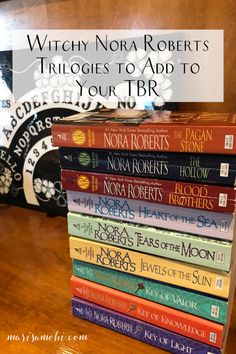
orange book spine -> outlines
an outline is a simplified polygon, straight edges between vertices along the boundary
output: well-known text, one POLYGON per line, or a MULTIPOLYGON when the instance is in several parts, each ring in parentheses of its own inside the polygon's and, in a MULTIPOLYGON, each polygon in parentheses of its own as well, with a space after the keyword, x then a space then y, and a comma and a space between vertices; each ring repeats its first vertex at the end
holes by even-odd
POLYGON ((117 290, 83 279, 72 276, 70 282, 72 294, 77 297, 84 299, 111 309, 130 316, 177 333, 220 348, 222 344, 224 328, 224 326, 220 324, 188 314, 184 312, 167 307, 117 290))
POLYGON ((193 126, 185 124, 167 124, 162 125, 154 124, 145 124, 137 126, 138 127, 119 124, 113 125, 102 125, 92 126, 86 125, 60 124, 52 126, 53 144, 56 146, 61 146, 87 148, 93 148, 117 150, 152 151, 163 151, 193 153, 207 153, 230 154, 236 154, 236 146, 235 142, 236 134, 236 125, 232 126, 216 125, 212 126, 202 125, 193 126))

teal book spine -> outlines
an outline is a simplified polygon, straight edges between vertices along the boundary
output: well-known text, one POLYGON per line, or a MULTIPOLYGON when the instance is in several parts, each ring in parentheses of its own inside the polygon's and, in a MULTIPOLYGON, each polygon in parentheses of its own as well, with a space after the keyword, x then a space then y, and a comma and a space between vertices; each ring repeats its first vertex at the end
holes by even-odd
POLYGON ((213 239, 209 239, 194 235, 140 225, 136 225, 123 222, 69 212, 68 215, 68 233, 71 235, 102 243, 120 247, 149 254, 193 264, 225 271, 229 271, 231 265, 232 243, 213 239))
POLYGON ((105 268, 77 260, 73 260, 73 271, 75 276, 113 288, 157 303, 195 315, 199 317, 205 318, 218 323, 225 324, 227 319, 228 302, 209 296, 200 294, 196 292, 183 290, 177 287, 167 285, 141 277, 105 268))

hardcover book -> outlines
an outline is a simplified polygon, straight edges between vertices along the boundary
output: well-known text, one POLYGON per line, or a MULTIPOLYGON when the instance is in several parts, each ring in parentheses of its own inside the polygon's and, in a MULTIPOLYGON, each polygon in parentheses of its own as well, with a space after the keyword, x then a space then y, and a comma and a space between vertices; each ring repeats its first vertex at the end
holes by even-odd
POLYGON ((201 317, 220 323, 225 324, 227 319, 228 305, 228 301, 209 296, 192 291, 187 291, 178 287, 169 285, 138 276, 133 275, 102 267, 77 260, 73 260, 73 272, 75 276, 95 282, 130 294, 180 310, 201 317))
POLYGON ((113 246, 107 245, 76 237, 70 237, 70 254, 71 258, 102 266, 103 267, 118 270, 123 272, 141 276, 151 279, 193 290, 217 296, 223 298, 228 298, 231 284, 230 277, 231 273, 228 273, 198 266, 197 268, 192 265, 186 263, 174 261, 158 257, 140 253, 113 246))
POLYGON ((119 109, 115 110, 104 109, 87 113, 76 114, 67 118, 64 118, 54 124, 52 128, 53 142, 55 146, 60 146, 122 150, 151 151, 162 151, 196 153, 236 154, 235 138, 236 130, 236 115, 225 113, 202 113, 197 112, 187 113, 160 111, 144 111, 119 109))
POLYGON ((162 229, 148 227, 140 225, 135 225, 97 217, 88 216, 76 213, 69 212, 67 216, 68 220, 68 233, 72 235, 90 240, 99 242, 146 253, 189 263, 196 264, 221 270, 229 271, 231 264, 232 243, 203 238, 189 234, 179 233, 175 231, 171 231, 162 229))
POLYGON ((235 189, 229 187, 179 182, 166 180, 150 179, 138 177, 113 175, 72 170, 61 170, 61 179, 63 188, 67 190, 73 190, 115 197, 119 197, 127 199, 137 200, 183 207, 226 213, 234 213, 235 209, 235 189))
POLYGON ((233 214, 217 213, 194 209, 171 206, 163 204, 156 204, 142 201, 98 195, 72 191, 67 191, 67 196, 68 208, 70 211, 124 221, 153 226, 166 229, 206 236, 210 238, 214 238, 232 241, 234 236, 235 219, 233 214))
POLYGON ((76 148, 71 148, 61 147, 59 149, 60 163, 63 169, 71 169, 83 171, 105 173, 132 176, 164 179, 189 182, 193 182, 234 186, 236 177, 236 157, 231 155, 195 154, 148 151, 129 151, 76 148))
POLYGON ((73 276, 72 276, 70 280, 71 291, 74 296, 84 299, 124 314, 166 329, 190 338, 198 340, 209 345, 212 345, 221 348, 223 343, 224 327, 223 325, 182 312, 132 295, 83 279, 73 276))
POLYGON ((72 302, 72 311, 73 315, 104 327, 115 331, 151 345, 175 354, 191 353, 192 354, 223 354, 223 350, 177 334, 149 324, 131 317, 112 310, 84 300, 79 298, 73 297, 72 302))

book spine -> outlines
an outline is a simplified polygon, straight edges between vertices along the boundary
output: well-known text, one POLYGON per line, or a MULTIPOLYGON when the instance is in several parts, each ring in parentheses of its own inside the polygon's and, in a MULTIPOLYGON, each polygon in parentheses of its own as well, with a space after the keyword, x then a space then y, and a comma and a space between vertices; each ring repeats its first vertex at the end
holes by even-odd
POLYGON ((53 145, 57 146, 61 146, 87 148, 93 148, 117 150, 152 151, 199 153, 236 154, 235 138, 235 133, 232 126, 190 126, 173 124, 168 126, 167 124, 157 125, 142 124, 138 126, 116 125, 114 130, 114 126, 110 125, 98 126, 72 125, 66 125, 58 124, 52 126, 53 145))
POLYGON ((115 197, 121 197, 127 199, 144 201, 169 205, 212 211, 227 213, 233 213, 235 209, 235 192, 233 188, 221 186, 203 185, 172 181, 167 180, 147 179, 137 177, 112 175, 86 172, 82 172, 74 170, 61 170, 61 178, 63 189, 70 190, 81 191, 87 193, 92 193, 115 197))
POLYGON ((172 331, 181 335, 195 339, 210 345, 213 345, 219 348, 222 346, 223 331, 224 326, 174 309, 140 298, 96 283, 72 276, 70 280, 71 291, 74 296, 93 302, 97 304, 114 310, 165 329, 172 331))
POLYGON ((75 276, 101 284, 145 299, 179 310, 220 323, 225 324, 227 317, 227 311, 228 303, 225 301, 203 295, 189 291, 186 291, 176 287, 166 285, 159 282, 125 273, 122 273, 115 270, 105 268, 92 264, 87 263, 77 260, 73 260, 73 271, 75 276))
POLYGON ((140 202, 136 200, 128 200, 121 198, 108 197, 100 195, 90 195, 86 193, 67 190, 67 194, 68 208, 70 211, 124 221, 146 225, 200 235, 206 236, 210 238, 214 238, 231 241, 233 240, 235 219, 233 214, 226 214, 203 211, 193 209, 150 203, 144 201, 140 202))
POLYGON ((76 237, 70 237, 70 254, 71 258, 98 265, 103 267, 117 270, 159 281, 174 285, 178 285, 182 287, 217 296, 223 298, 228 298, 229 292, 230 274, 201 267, 196 268, 193 266, 186 263, 174 261, 158 257, 127 250, 113 246, 109 246, 88 240, 83 239, 76 237))
POLYGON ((203 266, 226 271, 230 271, 231 259, 232 243, 201 238, 188 234, 183 234, 155 228, 150 228, 138 225, 138 226, 130 224, 74 213, 69 212, 67 216, 68 220, 68 234, 99 242, 142 252, 194 264, 198 264, 203 266))
POLYGON ((63 168, 91 172, 95 172, 142 177, 166 179, 189 182, 193 182, 234 186, 235 182, 236 168, 236 158, 233 156, 226 156, 199 154, 189 154, 148 152, 108 150, 91 149, 59 148, 60 163, 63 168))
POLYGON ((82 319, 87 320, 93 323, 112 330, 148 344, 175 354, 221 354, 223 353, 221 349, 211 346, 177 334, 158 327, 119 313, 79 298, 73 297, 72 300, 72 311, 73 315, 82 319))

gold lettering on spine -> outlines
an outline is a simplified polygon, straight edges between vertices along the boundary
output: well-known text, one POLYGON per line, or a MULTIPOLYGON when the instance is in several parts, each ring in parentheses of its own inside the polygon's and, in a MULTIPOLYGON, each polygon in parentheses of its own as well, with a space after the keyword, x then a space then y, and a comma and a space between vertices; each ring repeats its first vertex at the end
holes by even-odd
POLYGON ((174 192, 169 194, 169 204, 174 205, 178 205, 178 206, 194 208, 211 210, 214 208, 213 201, 213 200, 208 197, 208 191, 207 187, 195 185, 184 185, 180 183, 176 183, 174 192))
POLYGON ((186 128, 185 131, 183 140, 181 140, 181 152, 204 152, 205 143, 209 141, 212 141, 213 133, 212 129, 207 129, 199 128, 195 129, 191 128, 186 128))

